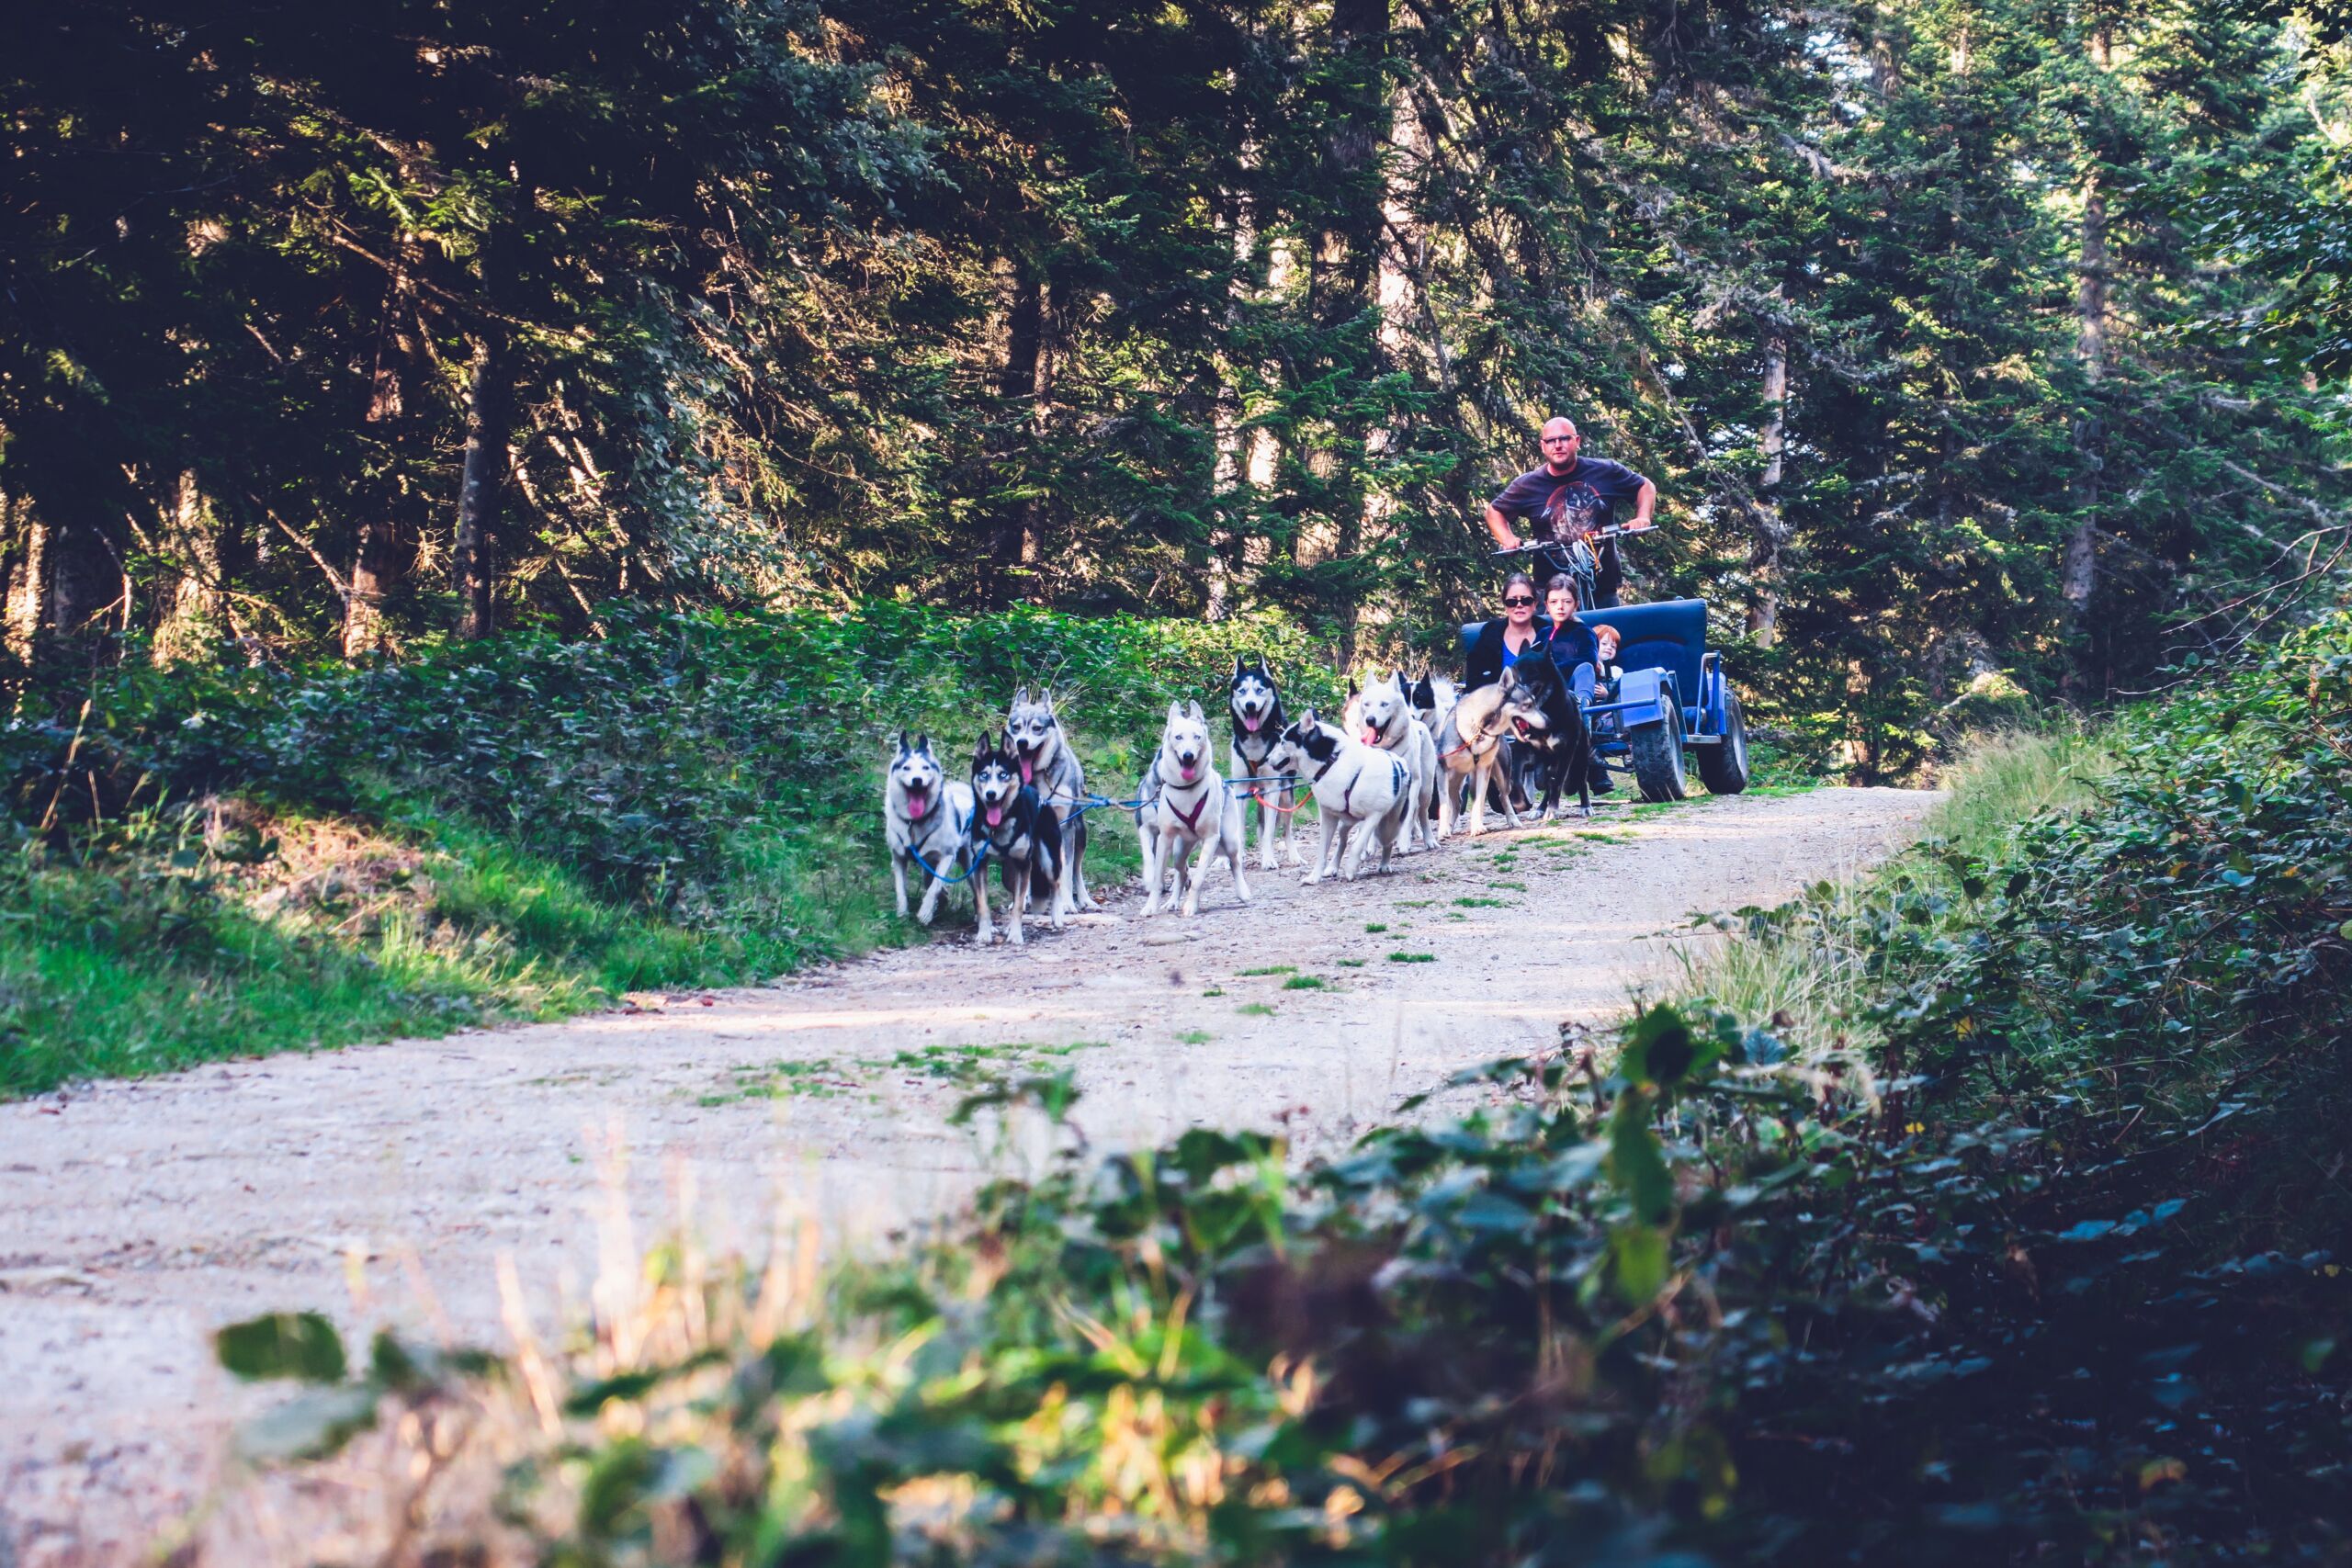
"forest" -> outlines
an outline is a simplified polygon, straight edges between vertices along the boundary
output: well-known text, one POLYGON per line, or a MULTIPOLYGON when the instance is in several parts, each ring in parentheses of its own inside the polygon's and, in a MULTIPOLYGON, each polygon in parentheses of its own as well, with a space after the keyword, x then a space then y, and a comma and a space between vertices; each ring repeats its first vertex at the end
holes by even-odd
POLYGON ((618 609, 837 610, 887 597, 952 612, 1031 604, 1215 620, 1265 608, 1298 617, 1338 666, 1430 647, 1493 592, 1477 512, 1555 412, 1659 483, 1661 528, 1633 559, 1637 592, 1704 594, 1781 743, 1857 781, 1910 777, 1934 747, 1939 714, 1974 693, 2097 706, 2279 626, 2328 589, 2346 540, 2352 108, 2342 6, 2092 0, 1918 0, 1815 7, 1761 0, 580 0, 302 7, 98 0, 0 21, 9 156, 0 160, 0 573, 18 712, 71 710, 94 671, 136 663, 287 667, 413 657, 506 628, 602 637, 618 609))
MULTIPOLYGON (((2352 11, 2343 0, 80 0, 0 13, 0 1562, 460 1564, 1068 1564, 2342 1563, 2352 1559, 2352 11), (1753 722, 1753 787, 1449 842, 1344 886, 1233 861, 1198 923, 1086 912, 1017 953, 915 923, 890 915, 883 748, 917 728, 955 773, 1017 685, 1047 684, 1091 789, 1133 786, 1172 698, 1219 709, 1245 659, 1329 715, 1369 669, 1442 667, 1499 580, 1480 513, 1556 414, 1657 484, 1659 527, 1626 550, 1631 598, 1697 597, 1753 722), (698 1157, 723 1198, 789 1179, 830 1197, 755 1247, 713 1251, 686 1200, 698 1157), (884 1188, 910 1217, 863 1253, 826 1229, 884 1188)), ((1134 802, 1101 796, 1089 866, 1114 903, 1139 862, 1134 802)))

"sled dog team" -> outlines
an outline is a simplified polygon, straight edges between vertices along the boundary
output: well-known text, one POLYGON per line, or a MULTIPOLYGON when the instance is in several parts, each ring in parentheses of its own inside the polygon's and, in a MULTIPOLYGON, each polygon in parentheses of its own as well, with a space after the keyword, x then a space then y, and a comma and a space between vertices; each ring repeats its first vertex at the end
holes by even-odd
POLYGON ((1544 783, 1544 816, 1550 817, 1566 778, 1585 779, 1589 739, 1576 702, 1542 687, 1541 671, 1460 694, 1444 677, 1377 676, 1351 694, 1338 725, 1308 710, 1291 719, 1273 675, 1261 657, 1237 660, 1228 686, 1230 772, 1219 772, 1209 723, 1198 701, 1170 702, 1158 747, 1129 802, 1089 795, 1081 766, 1061 728, 1051 690, 1017 692, 1001 734, 979 739, 966 780, 949 779, 928 735, 899 735, 885 774, 885 820, 899 917, 908 916, 910 875, 924 882, 917 918, 929 925, 948 886, 969 883, 982 943, 995 936, 985 869, 994 861, 1004 891, 1011 942, 1023 943, 1023 914, 1041 909, 1055 931, 1080 908, 1100 908, 1085 884, 1086 813, 1106 806, 1130 810, 1143 847, 1144 917, 1166 908, 1197 915, 1205 871, 1219 859, 1230 866, 1238 898, 1250 901, 1245 867, 1249 807, 1257 806, 1261 869, 1299 863, 1293 815, 1301 790, 1317 801, 1321 840, 1303 882, 1358 877, 1376 846, 1382 872, 1398 849, 1431 851, 1454 831, 1463 795, 1468 795, 1467 831, 1482 833, 1490 785, 1512 826, 1519 826, 1504 759, 1508 747, 1531 748, 1544 783))

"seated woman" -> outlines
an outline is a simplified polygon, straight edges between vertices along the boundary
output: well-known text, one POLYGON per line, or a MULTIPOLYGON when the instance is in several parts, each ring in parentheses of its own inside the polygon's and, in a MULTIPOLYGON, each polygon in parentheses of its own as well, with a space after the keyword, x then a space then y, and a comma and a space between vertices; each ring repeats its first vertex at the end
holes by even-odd
POLYGON ((1507 579, 1503 592, 1503 616, 1486 621, 1473 642, 1465 660, 1464 692, 1498 682, 1505 667, 1541 640, 1542 631, 1535 622, 1536 590, 1532 580, 1525 573, 1514 572, 1507 579))

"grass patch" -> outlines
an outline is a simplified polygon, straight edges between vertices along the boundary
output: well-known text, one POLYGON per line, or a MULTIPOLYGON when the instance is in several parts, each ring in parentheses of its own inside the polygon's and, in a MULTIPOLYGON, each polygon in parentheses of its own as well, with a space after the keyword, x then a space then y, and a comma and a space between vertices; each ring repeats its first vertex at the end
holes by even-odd
POLYGON ((1175 1037, 1177 1043, 1191 1045, 1208 1043, 1215 1037, 1209 1031, 1194 1029, 1180 1032, 1175 1037))
POLYGON ((1272 965, 1247 969, 1238 972, 1241 977, 1254 977, 1290 975, 1296 973, 1295 965, 1272 965))
POLYGON ((1466 896, 1455 897, 1453 902, 1455 907, 1465 908, 1509 908, 1509 901, 1491 897, 1466 896))
POLYGON ((1385 932, 1390 929, 1388 924, 1382 922, 1367 922, 1364 928, 1365 931, 1370 934, 1377 934, 1385 932))
POLYGON ((1398 951, 1387 954, 1389 962, 1402 964, 1420 964, 1436 962, 1436 956, 1432 953, 1398 951))
POLYGON ((1288 990, 1312 990, 1327 988, 1328 983, 1323 977, 1311 975, 1294 975, 1284 982, 1283 989, 1288 990))
POLYGON ((1360 958, 1349 958, 1335 961, 1340 967, 1359 968, 1365 966, 1367 961, 1360 958))
POLYGON ((1276 1010, 1270 1004, 1262 1002, 1250 1002, 1238 1006, 1235 1010, 1240 1015, 1257 1017, 1272 1017, 1276 1010))

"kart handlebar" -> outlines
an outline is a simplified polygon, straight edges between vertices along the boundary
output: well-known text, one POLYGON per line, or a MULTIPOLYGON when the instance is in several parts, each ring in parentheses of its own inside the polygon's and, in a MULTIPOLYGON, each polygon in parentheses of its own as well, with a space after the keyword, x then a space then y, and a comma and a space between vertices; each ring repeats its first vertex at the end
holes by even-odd
POLYGON ((1645 528, 1634 528, 1621 525, 1613 525, 1579 535, 1575 539, 1554 541, 1524 540, 1517 547, 1497 548, 1490 552, 1491 558, 1505 559, 1571 548, 1577 542, 1594 543, 1655 531, 1657 525, 1653 523, 1645 528))

